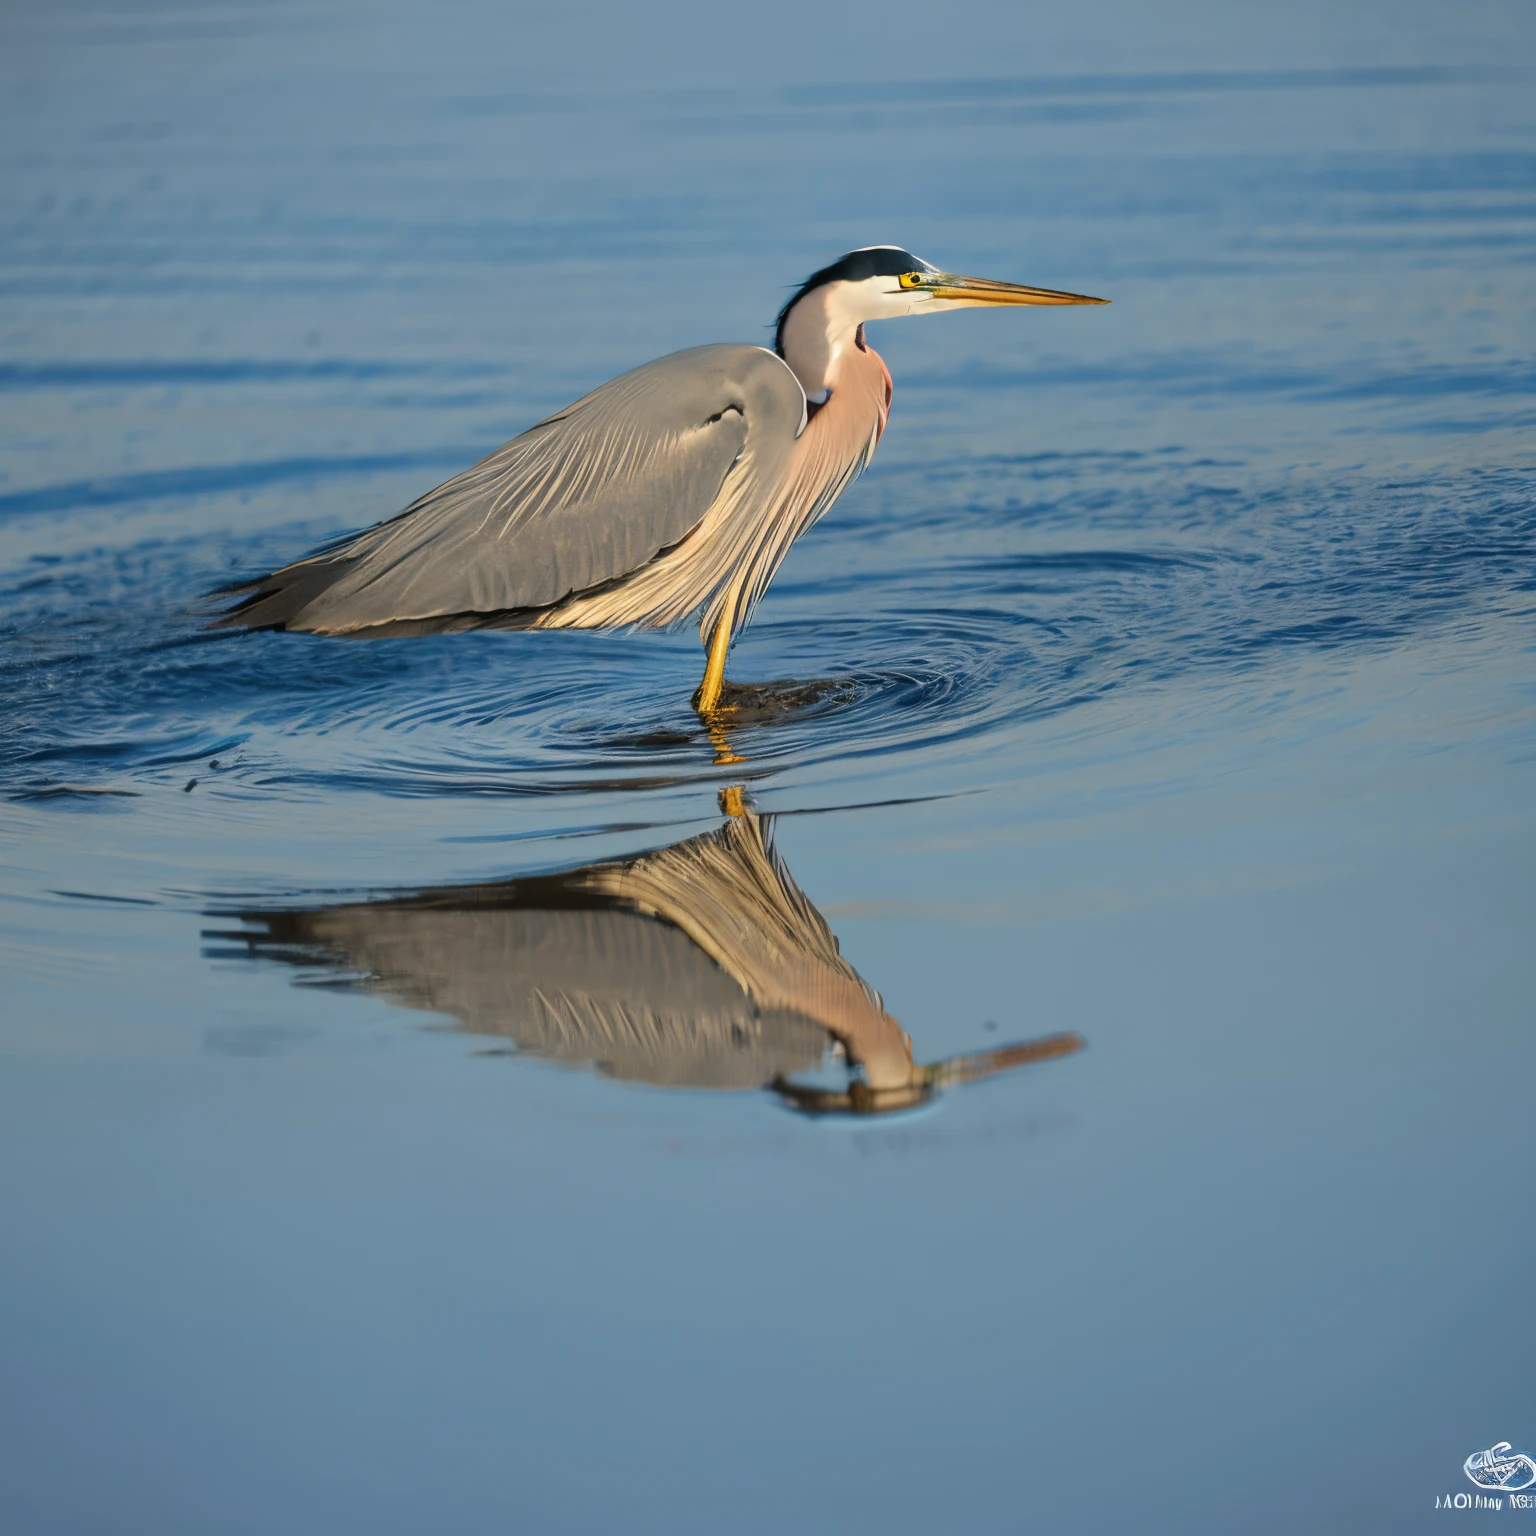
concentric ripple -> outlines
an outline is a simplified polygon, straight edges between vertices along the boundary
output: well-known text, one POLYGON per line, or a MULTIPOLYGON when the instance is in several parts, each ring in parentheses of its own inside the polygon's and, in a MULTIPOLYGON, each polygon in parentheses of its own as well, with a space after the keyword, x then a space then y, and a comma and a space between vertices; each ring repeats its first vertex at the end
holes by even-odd
MULTIPOLYGON (((1298 652, 1384 646, 1438 624, 1469 625, 1531 587, 1536 534, 1532 476, 1515 471, 1390 484, 1343 478, 1307 484, 1211 486, 1205 466, 1165 460, 1150 480, 1137 465, 1092 463, 1059 473, 1045 493, 1032 466, 989 465, 887 474, 846 519, 835 513, 792 558, 733 659, 728 708, 706 727, 688 706, 702 660, 694 635, 481 634, 375 641, 208 633, 194 598, 214 584, 207 548, 192 540, 33 561, 12 572, 0 596, 6 743, 0 789, 40 804, 103 804, 199 772, 222 793, 248 796, 365 791, 397 796, 533 796, 668 787, 733 774, 756 779, 836 760, 882 759, 891 775, 960 743, 981 779, 992 739, 1118 692, 1132 696, 1195 670, 1208 677, 1212 708, 1254 683, 1270 663, 1298 652)), ((253 567, 279 552, 270 536, 236 551, 253 567)))

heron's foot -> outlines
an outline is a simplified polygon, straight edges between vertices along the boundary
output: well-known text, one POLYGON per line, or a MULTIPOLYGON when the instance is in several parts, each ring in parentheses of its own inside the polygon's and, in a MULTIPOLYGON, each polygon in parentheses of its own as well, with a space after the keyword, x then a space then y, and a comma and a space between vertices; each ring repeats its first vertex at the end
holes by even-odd
POLYGON ((818 710, 854 702, 860 695, 859 686, 851 680, 829 679, 806 681, 786 680, 760 684, 729 683, 721 679, 710 703, 706 702, 705 684, 695 692, 692 703, 716 751, 715 763, 718 767, 747 761, 731 749, 731 735, 741 727, 767 725, 818 710))
POLYGON ((859 695, 859 687, 854 681, 844 679, 785 680, 762 683, 723 683, 713 715, 730 714, 732 726, 763 724, 821 707, 852 703, 859 695))
POLYGON ((736 690, 722 679, 712 689, 708 688, 709 678, 695 690, 691 700, 691 707, 706 721, 716 715, 733 713, 738 706, 729 699, 736 690))

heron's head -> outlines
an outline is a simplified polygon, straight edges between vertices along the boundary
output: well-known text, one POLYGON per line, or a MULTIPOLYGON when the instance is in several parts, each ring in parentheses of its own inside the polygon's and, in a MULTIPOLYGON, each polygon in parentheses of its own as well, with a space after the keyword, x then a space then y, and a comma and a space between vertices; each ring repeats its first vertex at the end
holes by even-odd
POLYGON ((840 1090, 800 1084, 779 1075, 770 1085, 789 1106, 809 1115, 841 1114, 865 1116, 894 1113, 919 1107, 955 1085, 979 1081, 1020 1067, 1075 1053, 1086 1044, 1080 1035, 1065 1032, 984 1052, 960 1056, 926 1066, 909 1063, 905 1074, 879 1076, 869 1072, 840 1090))
POLYGON ((1105 304, 1109 301, 1082 295, 948 273, 897 246, 875 246, 853 251, 811 275, 782 308, 777 318, 775 346, 810 389, 820 383, 845 338, 851 339, 865 321, 983 306, 1105 304))

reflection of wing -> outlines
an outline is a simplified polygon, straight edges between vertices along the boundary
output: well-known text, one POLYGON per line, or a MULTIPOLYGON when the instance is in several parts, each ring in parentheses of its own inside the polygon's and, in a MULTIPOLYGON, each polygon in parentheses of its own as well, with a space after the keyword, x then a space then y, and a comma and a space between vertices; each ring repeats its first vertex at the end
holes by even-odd
POLYGON ((779 1073, 802 1071, 820 1061, 828 1038, 814 1023, 792 1014, 759 1012, 737 984, 681 931, 635 912, 612 908, 522 905, 559 896, 544 881, 523 892, 511 885, 420 898, 266 916, 266 942, 325 952, 344 968, 364 974, 361 986, 398 1004, 455 1017, 473 1034, 508 1036, 521 1049, 553 1060, 597 1064, 614 1076, 663 1084, 755 1088, 779 1073))
MULTIPOLYGON (((510 614, 517 625, 548 622, 551 610, 576 595, 600 595, 682 541, 721 499, 728 476, 737 491, 756 486, 755 501, 781 479, 805 417, 805 396, 788 365, 760 346, 718 345, 672 354, 612 380, 426 495, 393 519, 238 589, 250 595, 219 622, 244 626, 280 626, 331 634, 402 632, 468 627, 510 614)), ((665 579, 643 597, 569 622, 588 624, 670 623, 708 599, 718 574, 700 572, 703 588, 679 595, 665 579)))
POLYGON ((818 1064, 832 1036, 846 1040, 851 1054, 874 1069, 887 1060, 905 1077, 909 1060, 904 1035, 837 950, 837 941, 773 852, 765 824, 746 814, 711 832, 633 860, 593 865, 551 877, 430 891, 392 901, 244 915, 264 932, 241 934, 259 952, 359 972, 358 985, 399 1004, 454 1016, 472 1033, 508 1036, 522 1049, 554 1060, 596 1063, 612 1075, 664 1084, 723 1087, 757 1086, 818 1064))

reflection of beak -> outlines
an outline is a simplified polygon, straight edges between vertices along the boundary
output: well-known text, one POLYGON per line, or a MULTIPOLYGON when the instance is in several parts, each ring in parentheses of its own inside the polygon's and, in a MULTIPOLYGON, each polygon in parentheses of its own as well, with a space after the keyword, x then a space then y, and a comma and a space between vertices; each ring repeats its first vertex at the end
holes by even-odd
POLYGON ((1074 1053, 1086 1044, 1081 1036, 1072 1032, 1065 1032, 982 1052, 951 1058, 918 1070, 933 1087, 940 1089, 960 1083, 973 1082, 1025 1065, 1074 1053))
POLYGON ((856 1080, 844 1091, 826 1090, 796 1084, 782 1077, 774 1080, 772 1087, 790 1106, 810 1115, 839 1114, 869 1116, 909 1110, 926 1103, 954 1084, 976 1081, 1028 1064, 1076 1052, 1086 1043, 1076 1033, 1062 1033, 986 1052, 953 1058, 925 1067, 914 1066, 908 1083, 878 1088, 856 1080))
POLYGON ((934 299, 949 301, 957 306, 1057 305, 1091 305, 1108 304, 1108 300, 1071 293, 945 273, 922 274, 922 280, 914 286, 931 294, 934 299))

